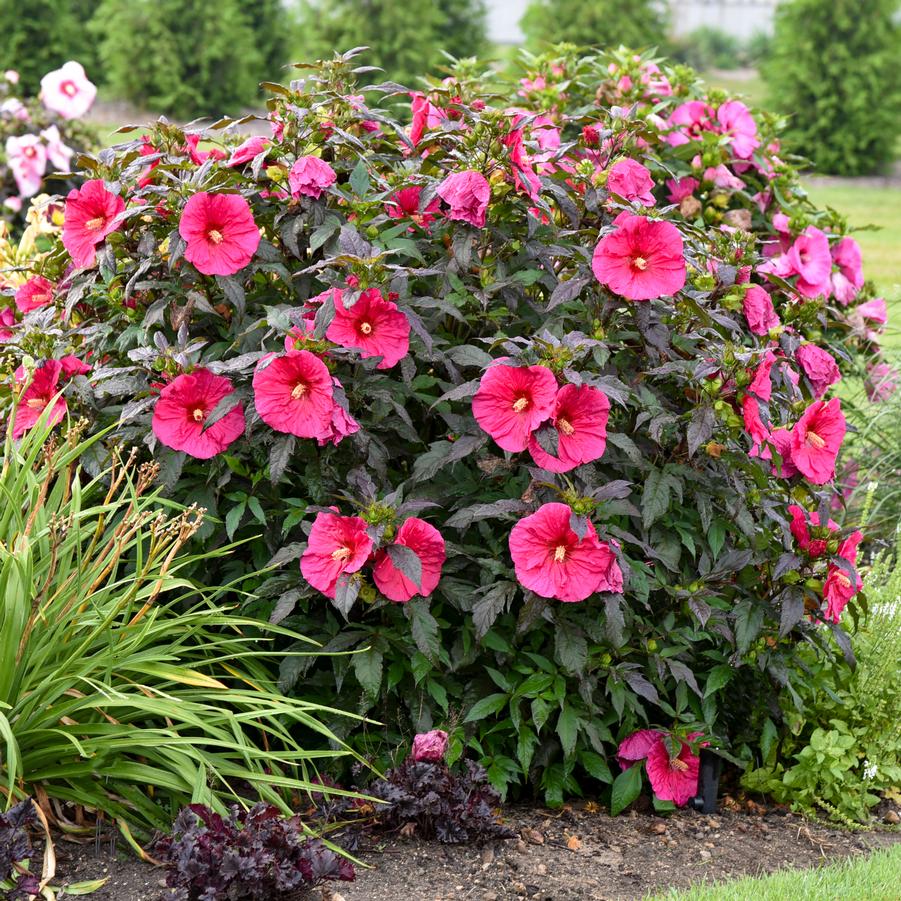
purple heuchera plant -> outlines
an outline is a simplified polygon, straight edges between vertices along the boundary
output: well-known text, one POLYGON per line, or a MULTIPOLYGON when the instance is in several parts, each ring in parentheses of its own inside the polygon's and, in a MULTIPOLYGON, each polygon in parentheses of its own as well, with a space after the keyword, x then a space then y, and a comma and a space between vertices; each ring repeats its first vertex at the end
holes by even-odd
MULTIPOLYGON (((31 860, 36 855, 26 831, 29 826, 37 824, 37 818, 33 801, 29 797, 13 807, 5 813, 0 813, 0 881, 16 877, 15 864, 31 860)), ((38 876, 30 874, 18 874, 11 887, 5 890, 3 897, 7 901, 25 901, 40 892, 40 885, 38 876)))
POLYGON ((453 774, 443 761, 417 760, 412 756, 366 789, 366 794, 387 802, 376 809, 379 825, 391 829, 413 826, 421 838, 437 838, 439 842, 452 843, 512 837, 514 833, 495 818, 494 809, 500 802, 500 796, 488 782, 485 768, 470 760, 464 761, 465 769, 462 775, 453 774))
POLYGON ((169 868, 167 883, 172 901, 266 901, 300 889, 312 887, 325 880, 353 881, 355 874, 352 864, 326 847, 321 841, 305 836, 300 817, 285 817, 275 806, 259 803, 246 812, 234 805, 226 818, 202 805, 193 804, 181 811, 174 824, 172 834, 157 843, 156 852, 169 868))
POLYGON ((442 730, 436 729, 425 733, 417 734, 414 739, 411 756, 415 762, 440 762, 444 760, 448 745, 448 734, 442 730))

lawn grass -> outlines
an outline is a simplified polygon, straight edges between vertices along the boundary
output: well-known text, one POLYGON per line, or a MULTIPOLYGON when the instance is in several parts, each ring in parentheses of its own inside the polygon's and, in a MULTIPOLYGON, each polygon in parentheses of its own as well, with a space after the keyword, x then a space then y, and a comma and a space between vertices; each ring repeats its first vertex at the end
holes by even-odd
POLYGON ((889 303, 890 317, 884 342, 885 346, 896 350, 901 349, 901 186, 861 186, 851 181, 832 183, 813 183, 807 186, 813 202, 819 207, 830 206, 845 216, 852 227, 878 226, 879 230, 854 232, 854 236, 861 244, 865 276, 875 282, 879 292, 889 303))
POLYGON ((803 870, 788 869, 760 878, 751 877, 715 885, 700 886, 684 891, 671 890, 667 893, 654 896, 653 901, 897 901, 901 887, 901 844, 875 853, 870 856, 829 866, 803 870))
POLYGON ((767 108, 768 91, 766 84, 761 76, 756 73, 751 77, 734 77, 729 71, 717 70, 717 71, 701 73, 701 77, 709 87, 725 91, 731 95, 741 97, 751 106, 757 108, 767 108))

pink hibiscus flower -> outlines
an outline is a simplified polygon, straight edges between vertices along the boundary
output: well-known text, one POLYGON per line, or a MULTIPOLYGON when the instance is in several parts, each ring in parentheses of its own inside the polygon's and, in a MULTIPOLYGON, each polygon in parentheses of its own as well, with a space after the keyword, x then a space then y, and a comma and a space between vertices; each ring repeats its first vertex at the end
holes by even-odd
POLYGON ((770 330, 782 324, 776 313, 769 293, 763 288, 757 285, 749 285, 743 300, 743 311, 750 331, 754 334, 760 336, 768 335, 770 330))
POLYGON ((424 734, 417 734, 414 738, 411 755, 412 759, 417 762, 432 762, 439 763, 444 760, 448 745, 448 735, 446 731, 436 729, 424 734))
MULTIPOLYGON (((823 589, 823 596, 827 603, 825 618, 837 624, 845 607, 850 600, 863 586, 862 581, 855 568, 852 578, 845 568, 833 563, 828 566, 827 577, 823 589)), ((842 541, 837 554, 853 566, 856 566, 857 552, 858 546, 864 537, 860 531, 856 531, 842 541)))
POLYGON ((566 602, 581 602, 597 591, 621 592, 623 587, 622 573, 608 544, 599 540, 593 525, 589 521, 584 536, 580 539, 570 524, 572 509, 565 503, 546 503, 534 513, 518 521, 510 532, 509 545, 517 579, 521 585, 542 597, 553 598, 566 602))
POLYGON ((656 203, 652 191, 654 187, 654 182, 649 170, 644 166, 631 158, 627 158, 619 161, 612 166, 609 172, 607 180, 607 190, 624 198, 630 202, 637 201, 646 206, 652 206, 656 203))
POLYGON ((503 138, 503 144, 509 148, 509 156, 513 172, 514 184, 517 189, 527 194, 531 199, 537 200, 540 188, 540 179, 532 167, 532 159, 525 149, 523 129, 516 128, 503 138))
POLYGON ((55 285, 43 276, 34 276, 18 288, 15 295, 15 302, 17 307, 21 312, 26 313, 47 306, 53 302, 55 285))
POLYGON ((50 72, 42 77, 40 98, 47 109, 58 114, 65 119, 81 118, 93 104, 97 91, 96 85, 89 81, 81 64, 75 61, 68 61, 59 69, 50 72))
POLYGON ((786 255, 790 268, 790 274, 798 274, 796 288, 802 296, 810 298, 830 295, 831 288, 832 259, 826 234, 814 226, 808 226, 802 234, 798 236, 786 255))
POLYGON ((760 405, 757 399, 749 394, 742 399, 742 410, 745 429, 751 437, 753 444, 748 454, 753 457, 761 457, 768 460, 770 456, 762 450, 761 445, 772 437, 770 431, 763 422, 760 415, 760 405))
POLYGON ((760 400, 766 402, 770 401, 772 394, 772 389, 771 370, 776 361, 776 356, 770 351, 768 351, 755 370, 748 390, 760 400))
POLYGON ((686 266, 683 254, 683 240, 677 228, 668 222, 650 220, 644 217, 623 213, 615 221, 619 228, 601 239, 593 253, 592 268, 597 280, 615 293, 632 300, 646 300, 676 293, 684 286, 686 278, 686 266))
POLYGON ((54 399, 60 389, 59 383, 63 365, 57 360, 48 360, 37 368, 30 383, 22 394, 14 414, 13 439, 19 439, 29 430, 34 427, 47 408, 53 404, 48 420, 48 426, 56 426, 67 414, 67 403, 63 396, 54 399))
POLYGON ((690 176, 686 176, 678 179, 667 179, 666 184, 668 191, 668 200, 673 203, 679 203, 684 199, 691 196, 700 185, 700 183, 697 179, 690 176))
POLYGON ((885 299, 881 298, 876 298, 860 304, 854 308, 853 312, 858 315, 863 319, 880 324, 885 324, 887 321, 887 305, 885 299))
POLYGON ((513 452, 524 451, 529 445, 531 434, 541 423, 552 415, 557 393, 557 381, 551 370, 543 366, 518 367, 508 366, 501 363, 492 366, 483 374, 472 404, 473 413, 480 427, 493 438, 502 449, 513 452))
POLYGON ((617 752, 617 759, 624 771, 640 760, 646 760, 646 771, 654 793, 659 799, 672 801, 678 806, 684 806, 697 792, 700 758, 691 751, 690 742, 700 737, 701 733, 691 733, 685 742, 676 736, 657 730, 640 730, 623 740, 617 752), (671 744, 679 748, 677 755, 672 755, 671 744))
POLYGON ((15 336, 13 329, 16 324, 16 319, 14 311, 11 307, 3 307, 0 311, 0 343, 12 340, 15 336))
MULTIPOLYGON (((781 459, 781 463, 773 465, 773 474, 781 478, 787 479, 797 475, 799 471, 792 459, 792 434, 788 429, 775 429, 768 439, 781 459)), ((769 452, 760 455, 767 459, 771 459, 771 454, 769 452)))
POLYGON ((832 398, 829 402, 815 401, 805 411, 791 432, 791 460, 795 467, 810 481, 815 484, 824 484, 835 477, 835 464, 846 430, 846 423, 841 408, 840 398, 832 398))
POLYGON ((226 163, 226 167, 237 167, 249 162, 262 153, 270 146, 270 140, 262 136, 252 136, 239 145, 231 154, 226 163))
MULTIPOLYGON (((825 554, 827 550, 827 541, 822 538, 813 538, 810 533, 810 526, 820 528, 819 514, 815 511, 809 513, 799 506, 792 503, 787 509, 792 518, 790 525, 790 530, 799 548, 803 550, 811 557, 819 557, 825 554)), ((829 519, 825 528, 831 533, 838 531, 839 527, 833 520, 829 519)))
POLYGON ((833 357, 825 350, 814 344, 804 344, 796 351, 796 358, 810 382, 816 398, 822 397, 831 385, 841 380, 841 374, 833 357))
POLYGON ((203 274, 224 276, 233 275, 248 265, 257 249, 260 241, 260 233, 246 199, 237 194, 213 194, 201 192, 192 196, 185 205, 179 223, 179 233, 186 242, 185 258, 203 274))
POLYGON ((624 739, 619 745, 616 756, 620 767, 623 771, 629 768, 636 762, 646 759, 652 746, 656 744, 666 735, 662 731, 650 729, 636 731, 624 739))
POLYGON ((163 388, 153 411, 152 430, 161 443, 168 447, 198 459, 209 459, 222 452, 244 433, 245 422, 243 408, 239 403, 212 425, 205 427, 205 422, 221 400, 235 392, 229 379, 214 374, 202 367, 189 373, 181 374, 163 388))
POLYGON ((678 146, 699 138, 704 131, 711 131, 715 129, 714 111, 708 104, 702 101, 689 101, 677 107, 670 116, 667 123, 673 130, 664 139, 672 146, 678 146))
POLYGON ((417 186, 408 186, 394 192, 385 204, 386 211, 391 218, 407 218, 423 228, 427 228, 436 219, 440 209, 440 200, 436 197, 420 212, 421 187, 417 186))
POLYGON ((851 237, 843 237, 832 249, 832 261, 837 269, 831 276, 833 293, 839 302, 846 305, 857 296, 864 283, 861 249, 857 241, 851 237))
POLYGON ((479 228, 484 228, 491 191, 489 183, 481 173, 473 170, 469 170, 448 175, 438 187, 437 193, 450 207, 448 218, 465 222, 479 228))
POLYGON ((40 190, 47 163, 47 154, 45 145, 37 135, 26 134, 19 137, 11 136, 7 138, 5 147, 8 164, 15 180, 19 193, 24 197, 31 197, 40 190))
MULTIPOLYGON (((330 444, 337 446, 345 438, 360 431, 360 424, 336 401, 332 409, 328 432, 326 436, 317 438, 318 445, 323 446, 330 444)), ((340 388, 340 383, 336 378, 333 383, 340 388)))
POLYGON ((439 583, 442 568, 446 558, 445 542, 439 531, 435 527, 419 518, 411 517, 406 520, 397 532, 394 543, 410 548, 421 561, 421 585, 417 585, 395 566, 387 550, 382 549, 377 553, 373 570, 373 579, 380 592, 392 601, 403 603, 418 595, 427 596, 433 592, 439 583))
POLYGON ((334 598, 339 579, 343 576, 357 572, 365 565, 373 550, 373 541, 366 533, 367 524, 363 519, 353 516, 342 516, 334 513, 318 512, 309 536, 307 548, 301 557, 300 568, 303 576, 309 584, 330 598, 334 598))
POLYGON ((385 300, 377 288, 370 288, 363 292, 350 308, 345 307, 342 293, 337 292, 335 296, 335 315, 326 332, 326 338, 342 347, 359 350, 362 358, 382 357, 377 369, 388 369, 397 364, 409 351, 410 324, 407 318, 392 301, 385 300))
POLYGON ((678 806, 684 806, 697 792, 700 758, 692 752, 689 744, 681 741, 678 754, 673 757, 665 740, 661 740, 650 748, 645 764, 648 777, 655 795, 662 800, 670 800, 678 806))
POLYGON ((107 190, 102 180, 94 179, 85 182, 80 189, 72 189, 66 197, 62 241, 77 268, 88 268, 94 265, 96 258, 96 247, 121 226, 120 215, 125 209, 125 202, 121 197, 107 190))
POLYGON ((62 377, 70 379, 78 375, 87 375, 91 370, 91 366, 74 355, 66 355, 60 358, 62 377))
POLYGON ((729 143, 735 156, 741 159, 749 159, 760 145, 757 135, 757 126, 750 112, 743 102, 732 100, 722 104, 717 111, 718 130, 723 134, 729 136, 729 143))
POLYGON ((261 360, 253 377, 254 405, 261 418, 274 430, 304 438, 331 439, 333 435, 333 415, 334 401, 332 376, 321 359, 308 351, 301 350, 288 352, 281 356, 270 355, 261 360))
POLYGON ((337 175, 331 166, 316 156, 303 156, 298 158, 292 166, 289 175, 289 181, 292 197, 308 196, 314 199, 319 199, 325 191, 337 181, 337 175))
POLYGON ((53 167, 59 170, 66 170, 69 166, 74 151, 63 142, 57 126, 53 125, 41 131, 41 135, 46 145, 46 151, 48 159, 53 167))
POLYGON ((410 135, 410 140, 414 146, 418 145, 425 131, 436 127, 447 118, 447 112, 435 106, 421 93, 412 93, 411 105, 412 121, 410 135))
POLYGON ((899 372, 892 364, 885 362, 868 365, 865 386, 868 399, 872 402, 883 402, 889 399, 896 391, 899 383, 899 372))
POLYGON ((610 408, 609 400, 601 390, 590 386, 578 386, 567 384, 558 390, 549 422, 557 432, 558 446, 556 457, 545 451, 533 435, 529 443, 529 450, 535 463, 542 468, 551 472, 561 473, 603 457, 606 445, 607 424, 610 408))

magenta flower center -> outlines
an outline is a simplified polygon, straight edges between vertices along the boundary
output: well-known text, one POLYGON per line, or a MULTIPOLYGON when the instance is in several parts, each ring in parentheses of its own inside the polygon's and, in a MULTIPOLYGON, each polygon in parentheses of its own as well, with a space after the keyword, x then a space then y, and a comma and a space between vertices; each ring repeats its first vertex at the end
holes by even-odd
POLYGON ((336 561, 343 563, 351 557, 352 552, 349 547, 343 546, 332 552, 331 557, 336 561))
POLYGON ((78 87, 72 80, 65 80, 60 85, 60 91, 70 98, 78 95, 78 87))
POLYGON ((358 330, 364 335, 368 335, 372 333, 373 328, 371 324, 367 321, 363 321, 359 323, 358 330))
POLYGON ((564 562, 568 551, 567 546, 562 544, 555 547, 554 552, 554 561, 560 563, 564 562))
POLYGON ((637 256, 632 259, 631 263, 632 267, 641 271, 646 271, 648 263, 646 259, 640 256, 637 256))
POLYGON ((530 403, 528 396, 519 396, 512 406, 513 412, 520 413, 527 409, 530 403))
POLYGON ((846 574, 842 573, 835 573, 835 578, 844 589, 849 588, 851 584, 850 580, 846 574))
POLYGON ((824 439, 816 433, 812 431, 808 431, 806 438, 807 438, 807 443, 818 450, 824 448, 826 443, 824 439))
POLYGON ((675 758, 670 760, 671 767, 679 771, 684 772, 688 770, 688 764, 680 758, 675 758))
POLYGON ((291 392, 291 397, 294 399, 300 399, 306 394, 307 390, 307 385, 302 382, 298 382, 295 386, 291 392))
POLYGON ((97 230, 103 227, 105 220, 101 215, 100 217, 96 217, 86 221, 85 225, 87 229, 92 230, 97 230))
POLYGON ((26 147, 22 153, 27 157, 32 158, 36 156, 36 151, 34 147, 26 147))
POLYGON ((219 230, 215 229, 211 229, 207 232, 207 236, 211 243, 218 245, 222 243, 223 239, 223 235, 219 230))
POLYGON ((47 403, 46 399, 42 397, 35 397, 27 400, 25 405, 31 408, 36 409, 45 407, 47 403))
POLYGON ((195 408, 192 412, 192 416, 194 421, 199 423, 203 421, 205 417, 204 409, 200 408, 195 408))
POLYGON ((565 419, 558 418, 556 423, 558 431, 559 431, 566 436, 570 436, 574 434, 575 430, 571 423, 565 419))

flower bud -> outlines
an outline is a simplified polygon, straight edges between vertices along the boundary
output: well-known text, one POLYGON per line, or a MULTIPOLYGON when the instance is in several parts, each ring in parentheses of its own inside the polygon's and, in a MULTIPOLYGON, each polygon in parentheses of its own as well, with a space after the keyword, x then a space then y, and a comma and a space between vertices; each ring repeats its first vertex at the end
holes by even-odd
POLYGON ((418 734, 414 738, 411 755, 414 761, 439 763, 443 761, 448 747, 448 735, 445 731, 436 729, 426 733, 418 734))

